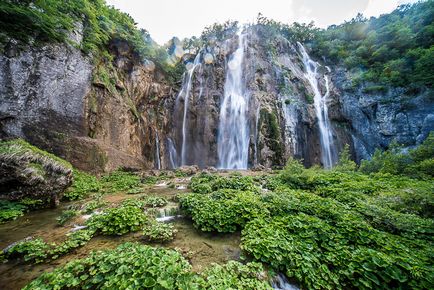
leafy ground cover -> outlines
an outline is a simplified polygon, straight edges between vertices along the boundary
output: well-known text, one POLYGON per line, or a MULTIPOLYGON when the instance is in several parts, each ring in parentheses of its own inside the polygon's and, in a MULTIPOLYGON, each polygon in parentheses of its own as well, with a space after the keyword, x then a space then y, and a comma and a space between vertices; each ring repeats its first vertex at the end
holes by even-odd
POLYGON ((126 243, 113 250, 95 252, 85 259, 75 260, 62 267, 58 268, 51 272, 45 273, 25 287, 24 289, 69 289, 73 288, 86 289, 130 289, 134 287, 140 289, 271 289, 265 277, 258 279, 263 269, 259 263, 250 263, 246 265, 233 261, 224 266, 216 265, 208 269, 203 273, 197 274, 191 271, 191 266, 188 262, 179 252, 162 248, 156 248, 136 243, 126 243))
POLYGON ((324 170, 318 167, 306 169, 297 160, 289 160, 285 169, 274 175, 265 175, 252 178, 244 178, 240 186, 240 178, 236 176, 223 177, 212 175, 200 175, 192 179, 190 187, 193 192, 179 196, 180 203, 186 214, 190 216, 196 227, 203 231, 232 232, 241 229, 241 246, 246 256, 268 265, 275 271, 280 271, 303 287, 311 289, 431 289, 434 285, 434 274, 432 249, 434 244, 434 221, 433 217, 434 185, 430 171, 415 169, 431 162, 434 158, 432 134, 422 145, 406 153, 393 148, 385 152, 378 152, 371 161, 364 161, 359 169, 349 158, 348 152, 344 151, 338 165, 332 170, 324 170))

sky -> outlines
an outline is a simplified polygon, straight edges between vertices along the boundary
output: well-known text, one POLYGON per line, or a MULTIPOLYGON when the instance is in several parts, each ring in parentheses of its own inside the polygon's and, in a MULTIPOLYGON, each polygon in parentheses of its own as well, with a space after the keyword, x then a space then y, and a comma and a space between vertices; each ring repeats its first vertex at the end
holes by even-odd
POLYGON ((120 10, 129 14, 134 18, 140 28, 146 29, 157 43, 164 44, 175 35, 181 39, 186 37, 199 36, 204 28, 216 22, 222 23, 228 20, 237 20, 242 23, 253 23, 259 12, 265 16, 284 23, 301 22, 308 23, 313 20, 317 26, 324 28, 332 24, 339 24, 356 16, 359 11, 367 17, 376 16, 391 12, 400 4, 417 2, 417 0, 211 0, 106 0, 108 4, 113 5, 120 10))

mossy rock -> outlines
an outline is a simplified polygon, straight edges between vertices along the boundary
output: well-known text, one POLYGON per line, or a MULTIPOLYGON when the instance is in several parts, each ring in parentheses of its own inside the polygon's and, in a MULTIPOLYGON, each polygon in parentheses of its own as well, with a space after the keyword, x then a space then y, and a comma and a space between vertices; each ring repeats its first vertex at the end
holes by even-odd
POLYGON ((21 200, 25 198, 46 201, 48 205, 56 205, 65 190, 72 184, 73 178, 72 166, 64 160, 37 148, 20 139, 5 141, 0 142, 0 199, 13 200, 21 200))

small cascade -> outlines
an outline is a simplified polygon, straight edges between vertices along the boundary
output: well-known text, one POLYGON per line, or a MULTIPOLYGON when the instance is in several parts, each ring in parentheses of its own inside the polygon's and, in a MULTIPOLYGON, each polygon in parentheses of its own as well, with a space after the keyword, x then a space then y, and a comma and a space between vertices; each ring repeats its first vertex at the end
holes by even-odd
POLYGON ((161 170, 161 166, 160 153, 160 144, 159 139, 158 132, 156 132, 156 157, 155 155, 156 163, 156 169, 161 170))
POLYGON ((188 128, 187 127, 187 116, 189 104, 190 95, 192 87, 193 77, 194 72, 196 67, 200 65, 200 58, 201 54, 199 52, 195 58, 193 63, 189 65, 191 67, 187 67, 187 71, 185 75, 182 87, 180 92, 177 97, 176 102, 179 103, 181 98, 185 99, 184 100, 183 116, 182 125, 182 134, 181 155, 181 166, 186 164, 186 153, 188 148, 187 137, 186 138, 188 128))
POLYGON ((320 133, 321 153, 321 159, 322 163, 325 168, 331 168, 335 161, 333 153, 334 152, 334 147, 330 122, 328 114, 327 100, 329 96, 329 80, 327 75, 324 75, 326 90, 325 95, 322 95, 319 88, 318 78, 319 76, 317 72, 319 64, 310 58, 302 44, 298 42, 299 49, 303 59, 303 63, 306 71, 305 76, 309 82, 314 93, 314 104, 316 115, 318 119, 320 133))
POLYGON ((290 284, 286 277, 282 274, 281 273, 274 277, 273 279, 271 285, 272 283, 272 288, 278 290, 299 290, 299 288, 292 284, 290 284))
POLYGON ((247 169, 248 161, 249 133, 249 124, 247 116, 248 111, 249 97, 245 90, 245 85, 243 79, 243 62, 246 43, 244 34, 238 31, 238 48, 231 56, 227 65, 227 70, 224 88, 224 96, 220 111, 219 131, 217 144, 218 156, 219 160, 218 167, 222 169, 247 169))
POLYGON ((169 156, 170 165, 172 169, 177 168, 178 166, 178 155, 174 144, 172 139, 171 138, 167 138, 167 145, 169 156))

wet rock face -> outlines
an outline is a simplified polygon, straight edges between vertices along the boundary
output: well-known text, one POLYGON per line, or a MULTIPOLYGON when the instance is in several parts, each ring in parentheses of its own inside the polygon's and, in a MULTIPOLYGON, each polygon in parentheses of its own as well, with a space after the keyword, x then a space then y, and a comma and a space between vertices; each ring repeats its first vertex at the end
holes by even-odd
POLYGON ((77 168, 96 173, 115 169, 119 167, 152 168, 154 164, 155 140, 156 132, 164 129, 166 114, 162 105, 164 99, 171 96, 171 88, 163 83, 158 72, 146 70, 127 44, 120 42, 113 42, 110 48, 115 56, 112 66, 93 61, 74 48, 66 45, 50 45, 19 50, 12 45, 0 58, 0 138, 19 137, 68 160, 77 168), (99 66, 107 66, 113 69, 105 71, 115 81, 112 87, 99 82, 95 76, 98 72, 99 66))
MULTIPOLYGON (((226 39, 214 42, 205 47, 200 66, 194 71, 184 125, 184 110, 185 98, 177 98, 179 85, 168 84, 162 72, 138 58, 127 43, 115 39, 108 45, 114 60, 109 63, 102 59, 91 60, 76 49, 67 45, 50 45, 20 50, 12 43, 0 57, 0 138, 20 137, 71 162, 77 168, 96 173, 113 170, 119 167, 147 169, 158 168, 166 169, 181 166, 182 139, 187 144, 184 156, 185 165, 197 165, 201 168, 219 165, 217 146, 221 110, 229 58, 237 48, 238 38, 233 34, 226 39), (186 129, 183 135, 183 124, 186 129)), ((308 166, 321 163, 321 148, 319 126, 313 101, 314 92, 307 78, 299 47, 278 35, 274 35, 263 26, 252 26, 245 31, 246 45, 242 65, 244 82, 249 99, 247 115, 249 134, 248 167, 264 167, 283 166, 290 156, 300 159, 308 166)), ((326 93, 325 75, 329 76, 328 114, 331 122, 332 138, 337 153, 348 143, 355 159, 368 158, 377 147, 386 148, 393 139, 410 147, 422 142, 434 126, 434 100, 426 92, 408 99, 399 89, 390 89, 387 94, 365 93, 363 87, 351 89, 351 78, 340 66, 331 66, 331 71, 319 64, 317 81, 321 95, 326 93)), ((77 41, 81 39, 79 34, 70 36, 77 41)))
POLYGON ((47 155, 31 149, 22 143, 13 141, 8 144, 1 144, 0 163, 0 199, 15 200, 20 200, 25 198, 38 199, 48 203, 47 205, 56 206, 64 192, 72 183, 73 178, 71 166, 52 158, 47 155))
POLYGON ((430 131, 434 130, 434 100, 427 91, 415 96, 405 96, 403 89, 388 88, 388 93, 365 93, 365 86, 355 88, 351 88, 351 80, 348 74, 341 68, 337 67, 333 76, 333 80, 340 93, 337 100, 342 104, 342 112, 341 117, 347 120, 348 128, 345 128, 353 140, 355 156, 357 161, 368 158, 372 155, 376 148, 380 148, 384 149, 394 140, 400 144, 406 146, 413 146, 419 144, 426 139, 430 131))

